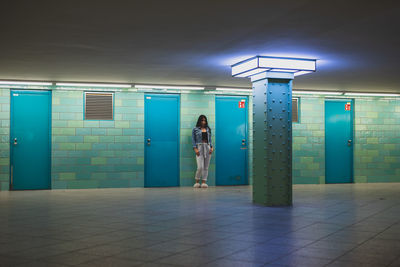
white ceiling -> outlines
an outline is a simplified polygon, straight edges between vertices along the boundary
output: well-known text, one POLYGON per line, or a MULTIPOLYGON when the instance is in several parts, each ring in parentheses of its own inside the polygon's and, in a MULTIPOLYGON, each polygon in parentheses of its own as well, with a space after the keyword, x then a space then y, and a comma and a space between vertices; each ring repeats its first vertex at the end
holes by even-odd
POLYGON ((241 59, 257 55, 303 57, 318 58, 317 72, 296 78, 294 82, 294 89, 357 91, 400 92, 400 80, 397 65, 400 58, 399 1, 345 1, 303 0, 289 1, 249 0, 245 1, 231 0, 176 1, 170 0, 112 1, 100 0, 38 1, 8 1, 1 4, 0 25, 0 79, 100 82, 145 83, 240 87, 250 87, 250 81, 245 78, 231 78, 230 65, 241 59))

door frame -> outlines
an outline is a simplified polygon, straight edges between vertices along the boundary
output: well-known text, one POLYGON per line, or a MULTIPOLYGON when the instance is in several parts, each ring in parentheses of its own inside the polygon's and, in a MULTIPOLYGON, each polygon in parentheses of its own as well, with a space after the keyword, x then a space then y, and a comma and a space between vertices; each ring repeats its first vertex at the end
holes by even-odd
MULTIPOLYGON (((350 183, 354 183, 354 149, 355 145, 354 130, 354 116, 355 108, 354 99, 350 98, 325 98, 324 101, 324 121, 325 149, 325 184, 328 184, 326 179, 327 175, 327 168, 326 170, 327 163, 327 159, 326 154, 327 156, 326 146, 327 142, 326 131, 326 123, 327 125, 326 116, 326 102, 350 102, 351 104, 350 119, 350 129, 352 141, 351 151, 350 160, 351 158, 350 175, 351 175, 349 184, 350 183)), ((331 184, 336 184, 334 183, 328 183, 331 184)))
MULTIPOLYGON (((48 183, 49 187, 44 189, 35 189, 38 190, 52 190, 52 175, 51 171, 52 163, 52 90, 42 90, 20 89, 10 89, 10 133, 9 137, 10 153, 9 177, 9 190, 14 192, 13 185, 13 161, 14 157, 13 148, 13 140, 12 142, 14 124, 13 111, 14 101, 13 94, 16 93, 27 93, 27 92, 35 94, 47 94, 49 98, 48 112, 49 132, 48 140, 49 144, 48 153, 48 179, 49 179, 48 183)), ((17 191, 23 191, 22 189, 17 191)))
MULTIPOLYGON (((248 158, 249 154, 248 149, 249 151, 249 116, 249 96, 247 95, 224 95, 220 94, 222 95, 215 95, 215 128, 217 127, 217 123, 218 119, 217 114, 217 99, 220 98, 225 99, 229 98, 233 99, 237 99, 241 98, 246 100, 245 113, 245 124, 246 144, 247 148, 245 152, 245 184, 243 185, 249 185, 249 160, 248 158)), ((215 182, 216 186, 219 186, 218 181, 217 172, 218 174, 218 166, 217 157, 215 157, 215 182)), ((218 144, 217 131, 215 131, 215 142, 216 148, 215 155, 217 155, 218 151, 218 144)))
POLYGON ((177 173, 178 171, 177 178, 177 187, 180 187, 181 182, 180 179, 180 144, 181 130, 180 132, 181 124, 181 105, 180 100, 181 102, 181 98, 180 94, 172 93, 147 93, 145 92, 143 98, 144 96, 144 152, 144 187, 148 187, 150 188, 153 186, 148 186, 147 183, 147 164, 146 157, 147 159, 146 138, 147 121, 146 118, 147 111, 146 102, 146 98, 147 96, 168 97, 176 97, 177 99, 177 116, 178 114, 177 123, 178 130, 177 143, 177 173))

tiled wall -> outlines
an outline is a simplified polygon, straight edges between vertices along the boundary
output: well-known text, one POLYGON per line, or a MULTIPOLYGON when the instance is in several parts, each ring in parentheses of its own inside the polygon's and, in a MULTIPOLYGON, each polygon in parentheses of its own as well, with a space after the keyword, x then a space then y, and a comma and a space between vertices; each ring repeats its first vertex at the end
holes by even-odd
MULTIPOLYGON (((387 99, 380 97, 355 97, 354 130, 354 182, 358 183, 367 182, 400 182, 400 99, 387 99)), ((325 144, 324 116, 324 97, 318 96, 302 96, 300 99, 300 123, 293 123, 293 183, 325 183, 325 152, 324 148, 325 144)))
MULTIPOLYGON (((89 121, 83 119, 83 90, 52 90, 52 189, 75 188, 134 187, 142 187, 144 183, 144 93, 134 92, 116 91, 114 96, 115 110, 115 117, 113 121, 89 121)), ((391 99, 356 97, 355 101, 354 182, 400 182, 400 99, 391 99)), ((299 103, 300 110, 299 117, 300 123, 293 123, 293 183, 325 183, 325 171, 324 96, 301 96, 299 103)), ((207 115, 215 140, 215 96, 211 94, 191 93, 182 93, 180 99, 181 103, 180 156, 180 186, 192 186, 196 165, 191 143, 191 132, 200 114, 207 115)), ((9 190, 9 172, 10 90, 0 88, 0 190, 9 190)), ((249 166, 252 166, 252 97, 249 97, 249 166)), ((215 155, 213 155, 209 171, 209 185, 215 185, 215 155)), ((252 183, 252 168, 249 167, 249 182, 252 183)))
POLYGON ((143 93, 115 92, 114 99, 114 107, 115 115, 113 121, 101 120, 83 120, 83 91, 61 91, 53 90, 52 122, 52 187, 57 189, 66 188, 94 188, 117 187, 142 187, 144 183, 144 147, 143 143, 144 137, 144 98, 143 93))
MULTIPOLYGON (((181 155, 180 164, 180 186, 192 186, 194 179, 196 167, 196 162, 192 146, 191 139, 192 130, 196 123, 199 115, 202 114, 206 115, 210 126, 212 128, 213 144, 217 141, 216 137, 215 122, 215 96, 208 94, 181 94, 181 129, 180 133, 181 135, 180 151, 181 155)), ((249 123, 249 143, 248 141, 249 154, 248 171, 249 183, 252 183, 252 168, 249 167, 252 166, 252 123, 249 123)), ((209 170, 208 181, 208 185, 215 185, 215 158, 218 151, 217 148, 211 159, 209 170)), ((249 110, 249 122, 252 122, 252 100, 250 96, 248 105, 249 110)))
POLYGON ((400 99, 359 98, 355 100, 355 141, 354 164, 354 176, 355 182, 400 182, 400 99))
POLYGON ((324 108, 324 97, 310 97, 306 96, 300 98, 299 103, 300 112, 299 113, 299 123, 293 123, 293 143, 292 147, 293 151, 293 183, 298 184, 312 184, 325 183, 325 141, 324 108))
MULTIPOLYGON (((88 188, 144 186, 144 148, 143 144, 144 136, 144 93, 131 93, 115 92, 115 121, 83 121, 83 91, 53 91, 53 157, 52 168, 53 188, 88 188)), ((180 186, 193 186, 196 164, 191 141, 192 129, 195 125, 200 114, 206 115, 210 126, 213 130, 213 142, 215 142, 215 96, 210 94, 202 94, 190 93, 181 95, 180 99, 181 103, 180 118, 181 124, 180 135, 180 186)), ((213 155, 209 169, 208 185, 215 185, 215 154, 213 155)))
MULTIPOLYGON (((213 142, 215 142, 215 108, 214 95, 200 94, 181 94, 181 128, 180 132, 181 136, 180 150, 180 186, 192 186, 194 181, 196 166, 196 162, 192 145, 192 130, 196 123, 199 115, 201 114, 205 115, 212 130, 213 142)), ((208 182, 209 185, 215 185, 215 153, 211 158, 209 169, 208 182)))
POLYGON ((0 190, 9 190, 9 169, 10 149, 9 145, 10 123, 10 91, 7 89, 0 89, 0 190))

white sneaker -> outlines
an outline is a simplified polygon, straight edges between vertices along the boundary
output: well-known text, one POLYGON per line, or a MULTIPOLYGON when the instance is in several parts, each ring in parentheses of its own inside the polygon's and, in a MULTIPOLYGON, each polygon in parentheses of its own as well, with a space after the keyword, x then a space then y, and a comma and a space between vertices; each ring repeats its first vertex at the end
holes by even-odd
POLYGON ((193 187, 196 188, 200 188, 200 183, 195 183, 193 187))
POLYGON ((208 185, 206 183, 202 183, 201 188, 208 188, 208 185))

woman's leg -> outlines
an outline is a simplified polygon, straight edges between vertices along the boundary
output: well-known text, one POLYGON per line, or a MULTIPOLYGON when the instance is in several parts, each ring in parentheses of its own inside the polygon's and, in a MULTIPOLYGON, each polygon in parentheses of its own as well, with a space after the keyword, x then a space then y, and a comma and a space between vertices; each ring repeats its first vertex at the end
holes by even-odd
MULTIPOLYGON (((200 187, 199 181, 200 181, 203 172, 204 164, 204 158, 203 158, 200 153, 200 156, 197 156, 196 154, 197 170, 195 176, 195 182, 196 180, 194 187, 196 188, 200 187)), ((199 151, 201 148, 202 147, 199 147, 199 151)))
POLYGON ((207 188, 208 186, 206 182, 207 182, 208 174, 208 170, 210 162, 211 156, 211 154, 207 153, 207 157, 202 159, 204 159, 203 163, 204 162, 202 174, 202 187, 207 188))

